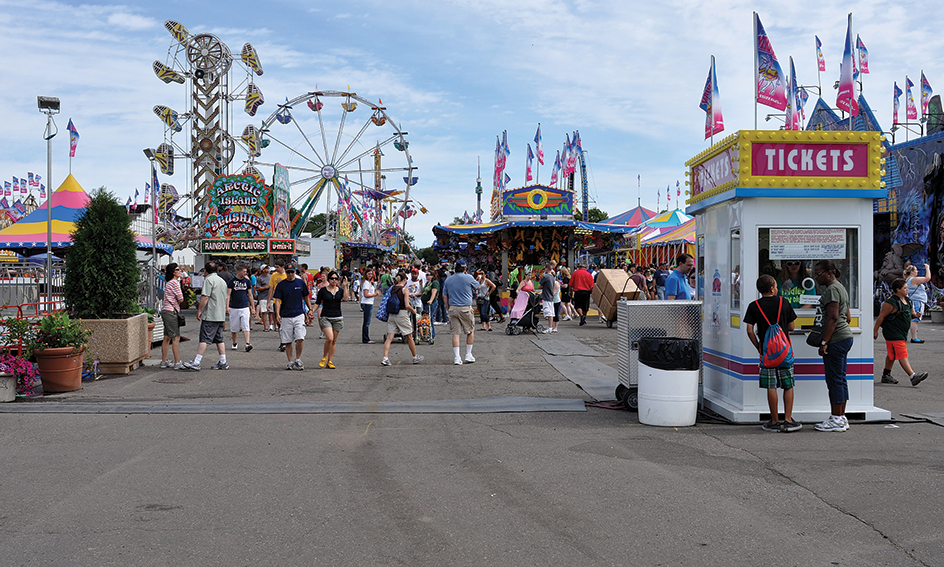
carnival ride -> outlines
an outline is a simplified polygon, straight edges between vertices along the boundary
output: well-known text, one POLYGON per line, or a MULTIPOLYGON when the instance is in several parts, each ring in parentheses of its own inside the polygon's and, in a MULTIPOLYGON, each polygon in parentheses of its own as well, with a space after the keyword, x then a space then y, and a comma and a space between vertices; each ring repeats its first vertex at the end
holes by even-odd
POLYGON ((298 211, 291 220, 291 232, 293 239, 301 233, 322 197, 327 196, 326 212, 338 212, 338 226, 334 227, 338 237, 373 244, 383 244, 385 233, 400 233, 407 218, 419 212, 426 212, 424 207, 409 196, 411 188, 418 181, 405 132, 392 120, 381 100, 375 103, 349 91, 316 90, 287 100, 258 127, 247 126, 241 138, 249 150, 245 169, 260 174, 259 168, 280 165, 289 171, 293 198, 292 207, 298 211), (337 208, 331 206, 332 194, 337 197, 337 208))
POLYGON ((199 238, 209 190, 217 176, 226 173, 237 152, 238 142, 229 134, 228 127, 232 122, 231 103, 237 100, 246 100, 245 110, 251 117, 264 101, 261 90, 253 83, 254 76, 262 76, 263 70, 258 55, 250 43, 244 45, 239 57, 235 58, 227 45, 216 36, 208 33, 192 34, 180 23, 168 20, 164 25, 173 38, 164 62, 154 61, 152 68, 156 76, 165 83, 190 84, 186 100, 189 111, 181 114, 167 105, 155 105, 154 112, 164 125, 164 140, 154 152, 154 160, 164 175, 173 175, 175 157, 188 160, 192 177, 192 187, 181 195, 173 185, 165 184, 155 187, 159 224, 154 233, 157 238, 177 247, 185 247, 199 238), (178 216, 176 211, 189 203, 192 213, 190 218, 178 216), (174 134, 180 134, 186 139, 182 144, 175 141, 174 134))

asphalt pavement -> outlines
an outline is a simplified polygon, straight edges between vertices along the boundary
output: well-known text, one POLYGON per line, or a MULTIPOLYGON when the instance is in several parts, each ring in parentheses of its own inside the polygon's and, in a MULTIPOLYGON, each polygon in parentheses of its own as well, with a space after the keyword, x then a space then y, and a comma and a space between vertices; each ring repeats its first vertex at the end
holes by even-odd
MULTIPOLYGON (((413 365, 406 345, 393 344, 390 367, 381 367, 382 345, 360 343, 360 307, 350 302, 332 370, 318 368, 322 346, 317 329, 309 329, 302 371, 287 371, 276 333, 252 332, 252 352, 226 350, 230 370, 209 370, 218 357, 211 348, 199 373, 157 369, 159 347, 146 366, 130 374, 85 383, 81 391, 2 405, 0 419, 4 474, 0 483, 0 565, 751 565, 940 565, 944 560, 944 530, 940 521, 944 459, 944 419, 944 325, 921 324, 922 345, 909 345, 913 366, 931 374, 921 386, 875 384, 875 405, 892 411, 893 423, 856 423, 845 433, 817 433, 810 425, 793 434, 764 433, 758 425, 736 425, 704 419, 688 429, 641 426, 634 413, 581 405, 593 400, 552 366, 531 335, 507 336, 497 323, 493 332, 476 332, 475 363, 455 367, 447 327, 438 326, 436 344, 417 347, 426 360, 413 365)), ((586 327, 564 321, 553 341, 574 341, 569 355, 584 353, 617 372, 616 331, 592 320, 586 327)), ((885 344, 877 341, 875 374, 880 375, 885 344)), ((193 357, 194 340, 181 344, 185 361, 193 357)), ((191 317, 184 335, 195 339, 197 326, 191 317)), ((381 339, 381 323, 373 320, 371 337, 381 339)))

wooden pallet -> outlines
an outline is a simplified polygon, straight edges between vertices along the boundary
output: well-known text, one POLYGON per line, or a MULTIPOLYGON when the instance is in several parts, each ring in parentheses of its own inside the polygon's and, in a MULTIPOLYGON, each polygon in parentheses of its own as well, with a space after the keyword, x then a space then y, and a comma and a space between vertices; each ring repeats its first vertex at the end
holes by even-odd
POLYGON ((114 363, 106 363, 100 362, 98 366, 98 372, 101 374, 111 375, 116 374, 128 374, 134 370, 142 366, 145 355, 129 363, 122 362, 114 363))

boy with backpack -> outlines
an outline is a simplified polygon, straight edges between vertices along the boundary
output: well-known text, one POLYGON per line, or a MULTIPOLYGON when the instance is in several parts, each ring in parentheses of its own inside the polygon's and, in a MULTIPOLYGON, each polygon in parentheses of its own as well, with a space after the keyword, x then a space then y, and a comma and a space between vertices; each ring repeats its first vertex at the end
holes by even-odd
POLYGON ((796 314, 788 302, 778 295, 777 281, 771 275, 762 275, 757 279, 756 288, 763 296, 749 305, 744 318, 749 338, 760 354, 759 375, 759 385, 766 390, 771 419, 762 425, 762 430, 770 432, 793 432, 803 428, 800 423, 793 421, 792 416, 794 397, 794 356, 788 333, 794 329, 796 314), (784 414, 784 421, 780 423, 778 413, 778 395, 777 388, 783 388, 784 414), (756 324, 758 331, 756 335, 754 330, 756 324))

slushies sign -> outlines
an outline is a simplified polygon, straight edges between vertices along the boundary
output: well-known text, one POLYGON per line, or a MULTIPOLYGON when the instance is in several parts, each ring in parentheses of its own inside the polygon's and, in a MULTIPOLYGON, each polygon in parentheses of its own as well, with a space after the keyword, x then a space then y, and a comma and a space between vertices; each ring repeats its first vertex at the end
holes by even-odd
POLYGON ((218 176, 209 190, 209 206, 205 223, 205 238, 267 238, 272 236, 272 219, 267 206, 272 193, 271 189, 265 185, 262 179, 253 175, 242 175, 218 176))
POLYGON ((884 159, 882 155, 881 134, 876 132, 791 131, 739 131, 687 162, 692 190, 690 204, 734 189, 739 196, 811 196, 797 190, 819 190, 818 196, 832 196, 832 190, 880 190, 884 159))

